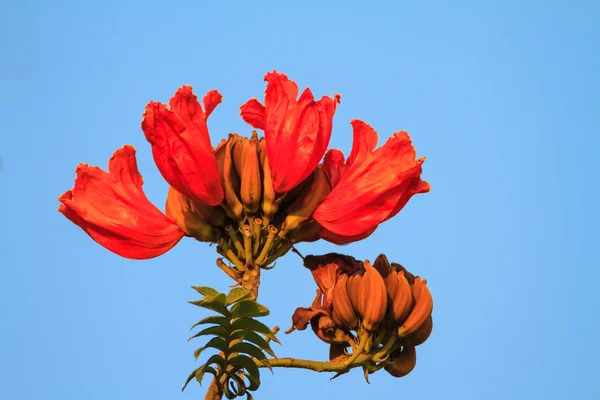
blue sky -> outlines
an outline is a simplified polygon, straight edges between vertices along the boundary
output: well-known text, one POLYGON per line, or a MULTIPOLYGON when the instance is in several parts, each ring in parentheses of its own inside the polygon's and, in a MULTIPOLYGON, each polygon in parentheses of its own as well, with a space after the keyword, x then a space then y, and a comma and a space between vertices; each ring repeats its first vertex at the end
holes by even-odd
MULTIPOLYGON (((216 87, 225 97, 208 122, 214 144, 230 132, 248 135, 252 129, 238 117, 238 107, 249 98, 263 96, 265 71, 280 70, 317 95, 339 93, 343 96, 335 118, 331 146, 350 151, 352 118, 364 119, 380 133, 380 142, 399 129, 410 132, 419 155, 426 155, 423 178, 431 183, 432 192, 414 197, 407 207, 368 239, 342 248, 326 243, 300 244, 300 252, 316 254, 337 251, 372 260, 381 252, 426 278, 434 297, 434 333, 418 351, 417 369, 401 380, 378 372, 367 385, 357 370, 330 383, 328 374, 280 369, 265 375, 256 399, 353 398, 390 396, 417 399, 599 399, 597 381, 598 277, 598 147, 600 7, 594 2, 476 1, 402 3, 398 2, 194 2, 65 2, 20 1, 0 5, 0 157, 1 262, 0 297, 0 399, 198 399, 205 389, 193 384, 182 394, 178 389, 195 365, 187 329, 204 315, 186 301, 197 298, 189 285, 209 285, 225 291, 230 282, 214 265, 215 248, 186 239, 164 256, 143 262, 122 259, 99 246, 56 211, 58 195, 72 187, 75 166, 81 161, 104 167, 113 151, 127 142, 135 146, 147 196, 162 208, 167 191, 139 125, 148 100, 167 101, 181 84, 192 84, 199 95, 216 87)), ((316 286, 296 255, 289 254, 262 278, 260 301, 272 309, 266 323, 287 329, 294 308, 310 304, 316 286)), ((277 355, 327 359, 327 346, 306 331, 280 336, 284 346, 275 348, 277 355)))

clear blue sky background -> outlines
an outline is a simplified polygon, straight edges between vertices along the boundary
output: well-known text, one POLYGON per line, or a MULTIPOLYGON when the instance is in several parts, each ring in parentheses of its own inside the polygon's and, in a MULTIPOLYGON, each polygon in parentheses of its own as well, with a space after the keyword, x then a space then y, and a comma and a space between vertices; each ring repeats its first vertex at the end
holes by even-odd
MULTIPOLYGON (((348 152, 351 144, 350 119, 360 117, 374 126, 383 139, 401 128, 411 133, 419 155, 427 155, 423 177, 432 184, 432 192, 415 197, 398 217, 386 223, 368 240, 342 248, 324 242, 298 246, 303 253, 343 252, 372 260, 381 252, 427 278, 435 300, 433 336, 418 351, 418 366, 409 376, 395 380, 382 371, 367 386, 358 370, 330 383, 328 374, 280 369, 273 376, 266 372, 257 399, 356 398, 469 399, 599 399, 597 334, 600 297, 598 290, 598 159, 600 10, 597 2, 514 1, 397 3, 340 1, 268 2, 124 1, 120 2, 12 1, 0 5, 0 149, 3 165, 0 175, 2 225, 0 245, 0 399, 199 399, 205 390, 194 383, 183 395, 178 389, 194 366, 194 343, 186 343, 189 327, 204 314, 185 302, 197 297, 189 285, 210 285, 225 291, 230 282, 214 265, 215 249, 188 239, 160 258, 139 262, 122 259, 99 246, 56 211, 58 195, 72 187, 75 166, 82 161, 104 167, 113 151, 127 142, 136 146, 148 197, 162 208, 168 187, 152 162, 150 149, 139 127, 144 106, 150 100, 167 101, 181 84, 192 84, 199 95, 217 87, 225 97, 209 121, 214 143, 232 131, 248 135, 251 129, 238 116, 238 107, 249 98, 264 94, 264 72, 277 68, 318 95, 340 92, 343 97, 334 121, 332 145, 348 152)), ((261 301, 273 310, 266 323, 287 328, 294 308, 311 303, 315 285, 294 254, 282 259, 262 280, 261 301)), ((275 348, 277 355, 327 359, 327 347, 307 331, 281 337, 284 346, 275 348)))

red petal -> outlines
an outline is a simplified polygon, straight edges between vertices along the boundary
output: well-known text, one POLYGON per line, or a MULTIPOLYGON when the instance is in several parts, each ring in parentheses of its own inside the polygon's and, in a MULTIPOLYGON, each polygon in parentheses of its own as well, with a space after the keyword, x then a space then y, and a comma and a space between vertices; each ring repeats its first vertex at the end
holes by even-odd
POLYGON ((265 107, 256 99, 251 99, 240 107, 242 117, 244 121, 254 127, 254 128, 264 130, 265 118, 265 107))
MULTIPOLYGON (((159 170, 167 182, 178 191, 189 198, 211 206, 218 205, 223 199, 223 194, 217 162, 214 156, 206 122, 207 117, 189 86, 183 86, 176 93, 170 101, 171 110, 162 104, 151 101, 147 107, 142 126, 146 138, 151 144, 155 162, 159 170)), ((205 104, 213 108, 206 110, 211 111, 221 98, 217 91, 213 91, 205 96, 205 104)))
POLYGON ((303 91, 299 99, 296 99, 298 94, 298 86, 285 75, 275 71, 266 74, 265 79, 268 83, 265 95, 265 121, 264 125, 267 153, 275 191, 280 194, 289 191, 309 176, 319 163, 325 152, 331 135, 332 119, 335 112, 336 105, 339 101, 339 94, 333 99, 325 96, 317 102, 308 88, 303 91))
POLYGON ((407 132, 397 132, 379 149, 372 154, 369 149, 376 133, 364 123, 353 121, 355 136, 353 152, 356 156, 353 164, 328 196, 315 210, 313 218, 325 228, 325 237, 329 236, 332 241, 340 240, 328 234, 333 234, 343 237, 362 237, 393 214, 396 209, 400 210, 412 195, 409 190, 414 179, 420 175, 422 161, 415 161, 415 151, 407 132))
POLYGON ((319 234, 321 238, 332 243, 339 245, 344 245, 358 241, 362 240, 368 237, 376 230, 378 226, 376 226, 360 234, 356 235, 345 236, 343 235, 339 235, 322 228, 319 234))
POLYGON ((183 232, 147 199, 142 189, 142 179, 138 171, 133 146, 124 146, 115 152, 109 162, 109 173, 82 163, 77 169, 77 175, 74 188, 61 195, 59 209, 67 218, 80 227, 97 242, 109 250, 126 258, 139 259, 153 258, 164 253, 173 247, 183 236, 183 232))
POLYGON ((206 93, 203 99, 205 119, 207 119, 218 104, 222 103, 222 95, 216 90, 212 90, 206 93))
POLYGON ((336 149, 330 149, 326 154, 323 161, 322 168, 329 178, 331 183, 332 187, 336 186, 343 175, 345 173, 346 167, 344 163, 344 155, 340 150, 336 149))
POLYGON ((347 161, 347 166, 352 166, 357 159, 360 161, 364 159, 368 154, 371 154, 377 145, 378 141, 378 136, 375 130, 369 124, 357 119, 350 121, 353 128, 353 144, 351 153, 347 161))

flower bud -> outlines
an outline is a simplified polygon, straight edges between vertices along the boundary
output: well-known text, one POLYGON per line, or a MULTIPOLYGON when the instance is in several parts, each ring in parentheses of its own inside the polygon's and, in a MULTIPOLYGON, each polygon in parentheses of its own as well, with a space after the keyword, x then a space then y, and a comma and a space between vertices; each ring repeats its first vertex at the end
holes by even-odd
POLYGON ((387 294, 385 284, 379 272, 367 261, 364 262, 365 272, 361 280, 358 295, 358 311, 362 318, 362 324, 365 330, 372 332, 381 321, 385 315, 387 306, 387 294))
POLYGON ((349 298, 347 288, 347 283, 348 277, 343 273, 338 279, 333 292, 332 305, 332 317, 336 325, 350 329, 357 329, 358 325, 358 320, 354 309, 349 298))
POLYGON ((414 347, 403 347, 401 350, 399 349, 395 351, 390 354, 390 363, 385 366, 385 370, 393 376, 398 378, 405 376, 411 372, 414 368, 416 364, 416 351, 414 347))
POLYGON ((380 254, 376 259, 374 263, 373 262, 373 267, 377 270, 384 279, 389 275, 392 270, 389 262, 387 258, 384 254, 380 254))
POLYGON ((426 285, 426 280, 423 280, 416 276, 414 282, 411 286, 412 292, 415 300, 415 304, 407 319, 398 330, 398 335, 401 337, 405 337, 420 328, 431 314, 433 307, 433 302, 431 294, 426 285))
POLYGON ((191 201, 180 193, 171 187, 169 190, 166 205, 166 215, 173 220, 186 235, 193 237, 200 241, 213 242, 217 241, 216 233, 211 225, 202 219, 200 215, 196 211, 191 201))
POLYGON ((257 149, 258 140, 256 137, 256 131, 251 139, 244 139, 241 146, 235 146, 241 148, 241 161, 240 165, 241 189, 241 199, 245 209, 247 212, 254 213, 258 210, 260 203, 262 186, 257 149))
POLYGON ((236 134, 230 134, 228 139, 224 147, 220 144, 215 151, 223 184, 225 195, 225 202, 227 214, 233 219, 239 221, 243 219, 243 206, 240 200, 240 193, 239 195, 240 183, 239 178, 235 168, 234 153, 235 147, 241 146, 242 140, 240 136, 236 134))
POLYGON ((309 219, 317 205, 324 199, 331 190, 331 186, 328 178, 321 168, 317 168, 310 177, 310 181, 307 186, 285 210, 286 217, 279 236, 283 237, 289 232, 297 227, 303 222, 309 219))
POLYGON ((417 346, 425 342, 429 337, 432 331, 433 325, 433 320, 431 314, 424 323, 416 331, 402 339, 402 344, 406 346, 417 346))
POLYGON ((405 277, 404 271, 397 272, 392 271, 385 280, 387 292, 390 299, 390 302, 388 310, 389 320, 396 327, 406 319, 412 309, 413 303, 413 296, 410 285, 405 277))
POLYGON ((262 170, 262 175, 263 193, 261 206, 263 217, 267 217, 267 220, 277 212, 278 206, 276 202, 276 195, 273 186, 270 167, 266 155, 266 141, 262 139, 258 142, 259 154, 259 159, 262 170))
POLYGON ((359 297, 358 296, 361 284, 362 278, 362 274, 358 273, 350 276, 347 281, 346 285, 349 298, 352 306, 354 310, 358 312, 359 297))

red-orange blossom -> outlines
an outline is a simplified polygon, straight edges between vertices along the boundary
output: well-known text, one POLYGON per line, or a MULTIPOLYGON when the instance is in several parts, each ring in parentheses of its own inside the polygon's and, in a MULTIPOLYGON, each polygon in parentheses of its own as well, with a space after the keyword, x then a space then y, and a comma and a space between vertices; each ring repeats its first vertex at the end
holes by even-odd
MULTIPOLYGON (((377 134, 369 125, 359 120, 352 120, 354 135, 352 151, 346 160, 338 149, 327 150, 332 130, 332 122, 340 96, 324 96, 316 101, 307 87, 298 98, 298 86, 284 74, 273 71, 265 75, 266 87, 264 104, 253 98, 240 107, 242 118, 256 129, 263 130, 266 144, 266 158, 260 171, 270 171, 270 179, 261 178, 262 197, 274 192, 273 202, 284 205, 294 197, 318 167, 329 177, 330 191, 316 207, 309 221, 312 230, 318 223, 318 237, 341 244, 363 239, 371 234, 379 224, 396 215, 414 194, 429 192, 429 184, 419 179, 424 158, 417 159, 415 150, 407 133, 401 131, 393 134, 384 145, 377 149, 377 134)), ((138 171, 133 147, 126 145, 115 152, 109 162, 108 172, 82 164, 77 168, 74 188, 61 195, 59 210, 104 247, 124 257, 138 259, 153 258, 169 250, 189 231, 180 221, 173 221, 152 205, 143 193, 141 176, 138 171)), ((167 105, 156 102, 148 103, 141 128, 151 146, 155 162, 162 175, 172 188, 181 194, 182 199, 203 209, 221 214, 225 195, 222 166, 215 157, 206 121, 223 97, 215 89, 204 95, 202 108, 190 86, 182 86, 167 105)), ((261 219, 260 211, 246 218, 261 219)), ((285 208, 279 208, 278 213, 285 213, 285 208)))

